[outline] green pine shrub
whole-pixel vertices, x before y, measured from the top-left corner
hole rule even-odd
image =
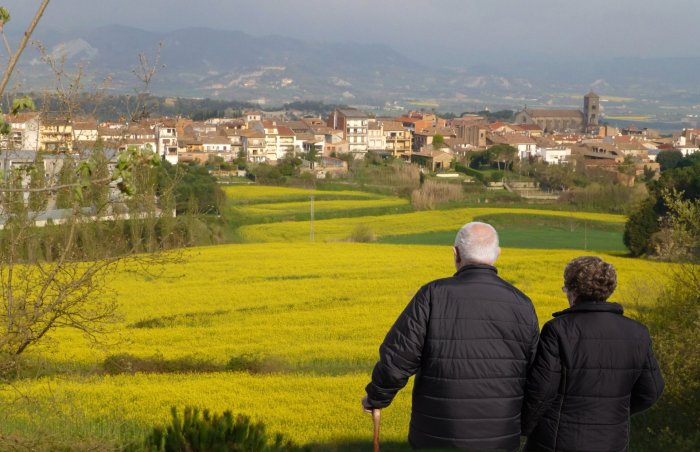
[[[206,409],[201,413],[197,408],[189,407],[185,408],[181,417],[175,407],[171,408],[172,417],[171,424],[165,427],[155,427],[142,446],[133,446],[126,449],[134,451],[139,450],[171,452],[218,452],[231,451],[252,452],[301,451],[307,449],[301,448],[280,434],[269,435],[263,423],[252,423],[249,417],[242,415],[235,416],[229,411],[225,411],[222,415],[212,414]]]

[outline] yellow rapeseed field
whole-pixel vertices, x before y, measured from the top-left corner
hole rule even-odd
[[[420,232],[455,231],[464,224],[479,216],[501,214],[543,215],[617,223],[624,223],[626,217],[621,215],[601,213],[578,212],[494,207],[472,207],[446,210],[411,212],[411,213],[325,220],[313,222],[316,241],[327,242],[346,240],[359,225],[367,225],[376,236],[410,234]],[[250,225],[240,228],[242,236],[250,242],[282,242],[309,241],[309,222],[285,222],[269,225]]]
[[[282,201],[290,202],[299,200],[308,200],[312,195],[317,199],[376,199],[383,198],[383,196],[371,193],[351,190],[335,191],[329,191],[309,189],[271,186],[249,185],[234,185],[222,187],[228,198],[233,204],[244,203],[242,204]]]
[[[273,243],[220,246],[187,250],[184,262],[167,264],[158,276],[143,274],[137,267],[126,268],[114,275],[113,286],[119,294],[122,318],[103,346],[96,346],[74,333],[59,332],[47,346],[30,354],[40,373],[47,372],[50,376],[22,380],[0,391],[0,407],[13,416],[0,424],[0,432],[49,432],[54,435],[98,437],[125,440],[139,436],[154,423],[167,421],[170,406],[194,405],[218,410],[231,409],[265,421],[271,430],[282,432],[301,443],[339,443],[371,438],[371,423],[358,406],[383,336],[413,294],[424,282],[453,273],[451,247],[339,243]],[[564,264],[578,251],[505,249],[499,263],[500,274],[530,295],[542,322],[566,304],[560,289]],[[229,360],[253,357],[267,361],[269,367],[256,374],[233,372],[100,375],[106,357],[126,353],[146,359],[195,360],[224,368]],[[633,299],[645,282],[662,279],[667,265],[614,256],[603,256],[618,267],[620,288],[613,298],[625,302]],[[383,439],[400,441],[406,438],[411,394],[407,389],[384,414]]]
[[[329,212],[343,211],[346,213],[354,211],[372,208],[373,209],[390,209],[396,207],[408,206],[409,201],[399,198],[392,198],[388,197],[371,200],[357,200],[353,199],[337,200],[322,200],[314,201],[313,206],[314,212],[318,214]],[[270,203],[253,204],[231,208],[235,213],[245,216],[262,217],[269,215],[274,215],[285,214],[289,215],[309,213],[311,208],[311,201],[290,202]]]
[[[145,273],[142,268],[126,264],[109,282],[118,295],[120,318],[100,344],[93,344],[76,332],[60,331],[27,356],[32,375],[0,388],[0,409],[5,416],[0,425],[0,433],[78,441],[90,438],[100,444],[123,444],[143,436],[154,424],[168,421],[170,407],[192,405],[219,411],[227,409],[264,421],[270,430],[283,433],[299,443],[340,444],[371,440],[371,421],[358,406],[384,335],[420,285],[454,273],[450,246],[366,244],[343,242],[358,225],[367,224],[376,235],[390,235],[455,230],[476,216],[504,213],[563,216],[618,223],[625,221],[623,216],[542,210],[480,207],[315,221],[316,243],[309,243],[309,222],[291,222],[251,225],[241,228],[242,235],[251,242],[270,242],[188,249],[182,260]],[[360,192],[343,192],[252,186],[226,187],[230,209],[251,218],[305,212],[312,193],[318,213],[406,206],[406,200]],[[532,297],[541,323],[567,304],[561,289],[564,264],[583,251],[562,250],[504,249],[498,264],[500,274]],[[639,294],[649,295],[663,280],[668,265],[603,254],[619,271],[619,289],[612,298],[633,311]],[[410,411],[410,387],[383,413],[383,440],[405,442]],[[118,355],[171,366],[169,371],[156,373],[146,367],[118,372],[104,363]]]

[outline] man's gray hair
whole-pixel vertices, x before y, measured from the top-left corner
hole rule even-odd
[[[498,235],[495,229],[489,224],[480,222],[470,222],[462,227],[457,234],[454,245],[459,251],[460,257],[463,262],[472,262],[492,265],[498,257],[500,252]]]

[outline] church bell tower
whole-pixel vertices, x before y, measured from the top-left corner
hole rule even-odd
[[[584,96],[584,110],[585,128],[588,132],[590,128],[598,126],[599,122],[600,114],[600,97],[591,90],[589,93]]]

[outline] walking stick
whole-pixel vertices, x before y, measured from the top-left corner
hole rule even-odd
[[[372,415],[374,428],[373,447],[374,452],[380,452],[379,437],[380,433],[381,409],[372,409]]]

